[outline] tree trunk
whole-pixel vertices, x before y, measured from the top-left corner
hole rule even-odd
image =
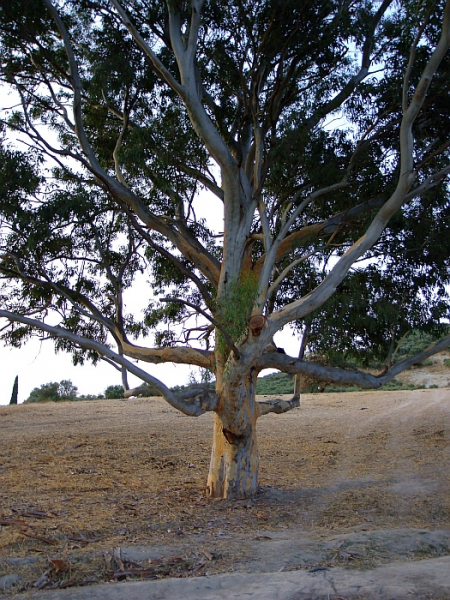
[[[304,330],[300,347],[298,357],[301,360],[303,360],[306,348],[309,341],[309,337],[311,325],[307,323]],[[301,380],[302,378],[300,373],[297,373],[294,378],[294,396],[300,397],[302,384]]]
[[[259,458],[256,435],[256,426],[257,414],[255,400],[255,390],[256,376],[249,374],[244,381],[231,385],[228,379],[224,392],[218,388],[219,404],[215,415],[213,444],[210,467],[207,485],[207,493],[212,498],[243,498],[252,496],[257,492],[258,480]]]

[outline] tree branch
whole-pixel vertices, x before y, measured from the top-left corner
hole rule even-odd
[[[213,411],[216,409],[218,402],[218,398],[216,392],[207,385],[203,386],[196,385],[179,391],[173,392],[178,399],[190,405],[199,406],[205,411]],[[144,385],[125,391],[124,396],[126,398],[140,395],[149,392],[149,387]]]
[[[388,9],[393,0],[384,0],[380,7],[373,18],[362,49],[361,67],[358,72],[352,77],[338,94],[331,100],[317,109],[311,117],[307,120],[305,130],[311,130],[326,116],[341,106],[348,99],[359,83],[365,79],[368,75],[371,62],[371,55],[375,31],[381,19]]]
[[[284,269],[270,286],[268,290],[268,296],[274,293],[288,275],[290,271],[300,264],[307,260],[314,255],[318,251],[315,249],[294,260]]]
[[[7,256],[12,257],[15,261],[18,270],[7,269],[4,267],[0,266],[0,271],[7,273],[10,278],[14,277],[26,282],[50,291],[59,295],[67,301],[80,315],[93,320],[102,325],[115,337],[118,333],[116,324],[108,318],[104,316],[92,301],[79,292],[70,289],[63,285],[54,283],[51,279],[44,274],[45,280],[29,275],[25,272],[25,268],[21,260],[15,253],[7,252],[0,258]],[[84,306],[90,311],[88,312],[81,307]]]
[[[240,359],[240,354],[237,348],[222,325],[213,317],[204,311],[199,307],[185,300],[180,298],[169,297],[167,298],[160,298],[160,302],[171,302],[180,303],[194,309],[197,312],[203,316],[213,324],[216,328],[220,330],[227,344],[234,354],[236,359]]]
[[[316,379],[333,383],[347,385],[355,385],[365,389],[377,389],[389,382],[396,376],[413,365],[426,359],[450,347],[450,335],[424,350],[393,365],[389,370],[378,375],[373,375],[363,371],[331,367],[299,359],[282,354],[272,352],[263,354],[258,361],[258,369],[274,368],[287,373],[308,375]]]
[[[181,86],[176,90],[186,106],[191,122],[199,138],[203,141],[211,155],[220,167],[229,171],[236,169],[236,162],[229,149],[217,130],[201,101],[202,93],[202,86],[198,80],[195,65],[195,59],[203,0],[193,0],[190,27],[186,46],[182,39],[181,28],[181,21],[178,13],[174,10],[174,3],[168,3],[170,36],[172,46],[180,74]],[[109,0],[115,2],[117,0]]]
[[[352,221],[373,210],[384,205],[384,200],[380,195],[363,203],[357,205],[346,211],[337,214],[325,221],[306,226],[299,230],[292,233],[279,242],[275,255],[274,264],[281,260],[296,248],[315,238],[322,233],[329,235],[335,232],[337,228]],[[253,268],[254,273],[259,275],[266,261],[266,256],[264,253],[258,260]]]
[[[435,5],[435,2],[428,8],[427,16],[419,27],[417,31],[411,47],[407,67],[404,74],[403,83],[402,106],[403,113],[405,113],[408,107],[408,92],[410,81],[412,71],[416,54],[417,46],[428,22],[430,16]]]
[[[256,406],[259,413],[258,417],[271,413],[280,414],[287,412],[295,408],[300,407],[300,395],[294,395],[290,400],[278,399],[273,399],[262,401],[257,402]]]
[[[182,91],[182,87],[156,55],[140,34],[137,29],[131,21],[128,15],[121,5],[117,0],[110,0],[110,2],[115,8],[123,23],[130,33],[139,47],[150,60],[155,71],[163,81],[164,81],[176,92],[181,95]]]
[[[258,294],[258,305],[263,306],[266,300],[266,294],[273,268],[280,256],[280,247],[288,248],[292,249],[292,236],[288,236],[289,230],[306,206],[321,196],[348,186],[348,182],[342,181],[311,193],[294,211],[287,221],[282,227],[277,237],[273,243],[269,251],[260,258],[257,263],[257,267],[261,266],[258,271],[260,278]],[[301,234],[309,228],[305,228],[297,233]],[[318,225],[313,225],[309,227],[317,229]]]
[[[380,237],[392,216],[396,213],[404,202],[411,189],[415,177],[413,157],[414,143],[412,128],[423,104],[432,78],[450,46],[450,0],[447,0],[441,34],[439,41],[424,69],[410,104],[402,119],[400,130],[400,171],[395,191],[377,213],[363,236],[350,247],[320,284],[311,292],[302,298],[284,307],[272,315],[267,322],[268,326],[265,333],[267,340],[272,338],[274,333],[289,322],[302,318],[326,302],[333,294],[338,286],[346,276],[352,265],[372,247]]]
[[[149,227],[163,234],[168,239],[187,257],[194,263],[211,282],[217,281],[218,277],[216,261],[201,245],[197,240],[193,241],[189,235],[179,233],[172,227],[168,226],[164,219],[153,215],[139,197],[134,194],[130,188],[125,185],[123,181],[119,181],[109,176],[107,172],[102,168],[90,144],[83,126],[82,113],[82,88],[76,60],[68,32],[57,10],[50,0],[43,0],[56,24],[64,45],[69,64],[73,93],[73,110],[75,125],[75,131],[82,149],[88,160],[90,170],[94,175],[110,192],[114,198],[118,198],[129,206],[140,219]],[[110,0],[115,6],[120,8],[127,19],[125,14],[116,0]]]
[[[122,340],[121,343],[124,354],[128,357],[154,364],[160,364],[169,362],[179,364],[189,364],[198,366],[204,368],[211,368],[211,361],[213,357],[213,352],[189,347],[174,347],[152,348],[147,348],[135,345],[126,340]]]
[[[211,175],[209,178],[205,173],[194,167],[176,161],[174,156],[174,166],[175,166],[188,176],[196,180],[215,195],[218,198],[223,201],[223,191]],[[136,129],[141,131],[145,131],[147,137],[151,138],[151,150],[159,157],[166,158],[166,151],[155,142],[148,130],[144,130],[139,124],[132,120],[128,117],[128,126],[132,129]],[[110,104],[104,96],[105,104],[90,104],[96,109],[106,107],[109,112],[123,122],[125,118],[125,114]]]
[[[107,359],[126,368],[128,372],[135,375],[145,382],[157,389],[171,406],[189,416],[199,416],[210,408],[205,408],[206,403],[195,399],[190,402],[182,400],[162,382],[144,371],[128,360],[115,352],[105,344],[75,334],[63,328],[56,326],[52,326],[42,322],[14,313],[0,309],[0,316],[14,322],[19,322],[42,331],[49,333],[52,338],[61,338],[69,341],[82,348],[92,350]]]
[[[204,284],[195,274],[192,269],[189,269],[170,252],[154,242],[148,233],[137,221],[132,213],[128,213],[133,226],[138,232],[149,244],[152,248],[168,260],[184,275],[196,285],[204,300],[208,306],[211,302],[211,297],[209,292]]]

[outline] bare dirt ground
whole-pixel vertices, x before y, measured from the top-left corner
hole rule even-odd
[[[415,560],[450,555],[450,388],[392,392],[375,392],[305,395],[300,408],[284,415],[267,415],[259,420],[261,494],[251,501],[208,501],[204,495],[212,433],[212,414],[193,419],[176,412],[160,399],[34,404],[0,408],[0,577],[7,596],[20,592],[131,578],[185,577],[234,571],[261,572],[301,569],[325,569],[335,565],[362,568],[398,560]]]

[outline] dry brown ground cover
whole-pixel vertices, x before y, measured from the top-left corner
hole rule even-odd
[[[161,399],[34,404],[0,408],[0,574],[19,573],[22,581],[15,590],[86,584],[95,581],[133,577],[188,576],[236,570],[264,570],[334,564],[370,564],[395,558],[397,551],[367,543],[361,551],[343,546],[343,536],[390,530],[400,533],[407,531],[447,531],[450,539],[450,388],[408,391],[303,395],[301,408],[284,415],[267,415],[259,420],[261,494],[251,501],[208,501],[204,495],[212,432],[212,415],[192,419],[174,411]],[[408,558],[450,553],[449,546],[418,545]],[[152,547],[154,559],[126,560],[126,547]],[[316,555],[311,549],[330,540],[336,541],[325,553]],[[283,556],[271,545],[284,543]],[[311,550],[310,556],[300,555],[300,548]],[[297,555],[286,548],[297,543]],[[10,559],[38,558],[33,562]]]

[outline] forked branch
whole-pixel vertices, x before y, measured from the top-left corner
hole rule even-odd
[[[333,294],[338,286],[343,280],[354,263],[362,256],[377,242],[393,215],[397,212],[404,202],[410,191],[416,176],[413,156],[414,150],[413,125],[424,103],[426,95],[432,79],[450,46],[450,0],[447,0],[445,9],[441,35],[435,49],[424,68],[408,108],[404,114],[400,129],[400,169],[396,188],[390,197],[380,209],[362,237],[358,239],[340,259],[321,283],[311,292],[302,298],[284,307],[269,318],[267,335],[272,336],[281,328],[288,323],[302,318],[326,302]]]
[[[185,300],[180,298],[169,297],[167,298],[160,298],[160,301],[169,303],[170,302],[179,303],[187,306],[194,309],[197,312],[203,316],[213,324],[216,328],[220,330],[227,344],[234,354],[236,359],[240,359],[240,355],[239,351],[226,331],[222,325],[213,317],[204,311],[198,306]]]

